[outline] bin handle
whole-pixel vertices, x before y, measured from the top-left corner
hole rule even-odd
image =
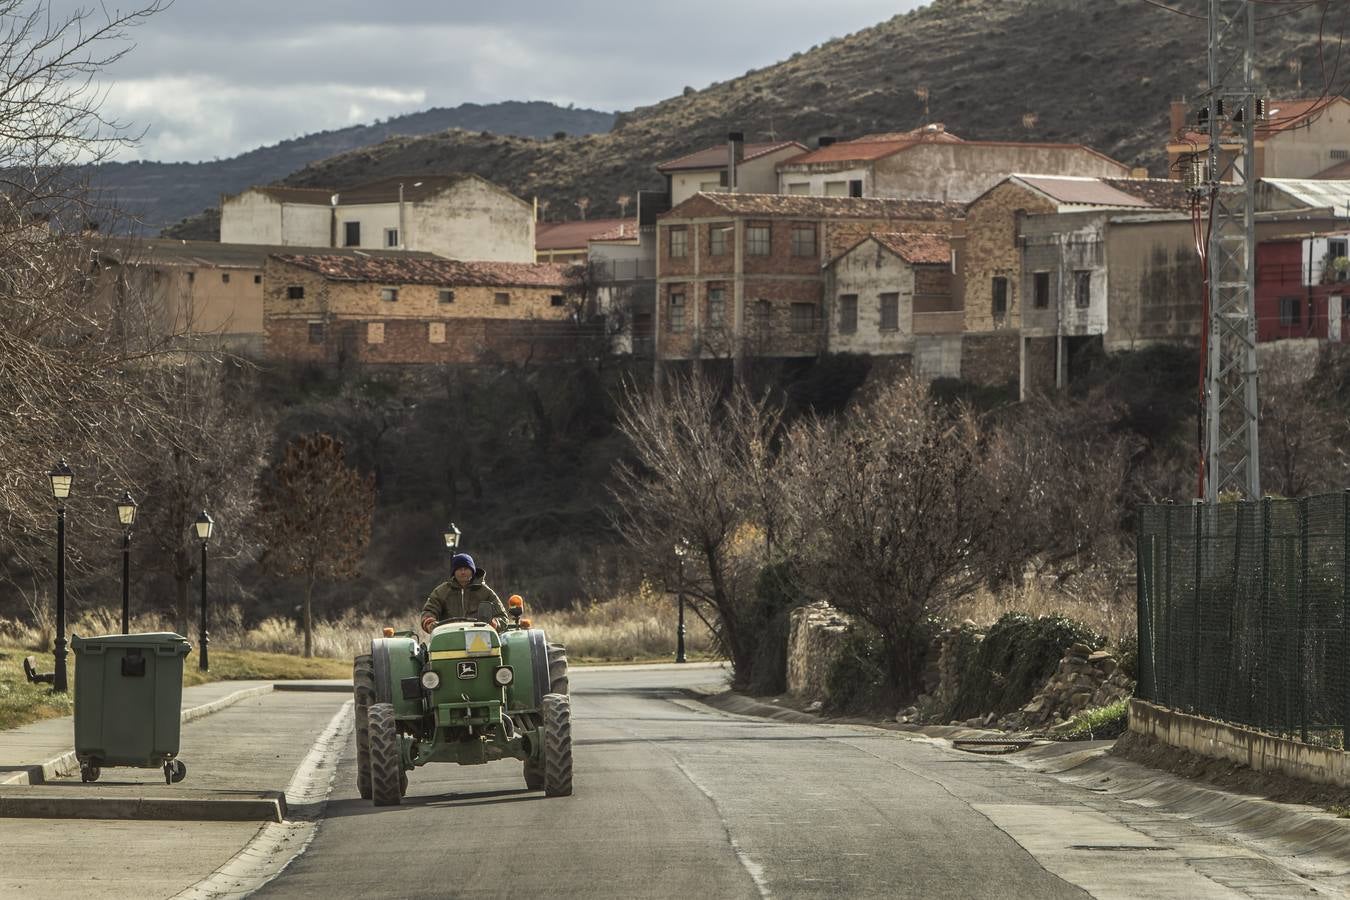
[[[107,645],[100,643],[86,643],[79,648],[82,654],[87,655],[101,655],[105,653]]]
[[[156,645],[156,654],[159,656],[167,656],[184,655],[190,650],[190,646],[184,642],[179,644],[165,645],[164,644]]]

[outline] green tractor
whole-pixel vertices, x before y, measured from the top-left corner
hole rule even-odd
[[[543,791],[548,797],[572,794],[572,767],[570,703],[565,647],[547,642],[544,631],[521,619],[523,608],[519,596],[509,598],[510,623],[500,633],[484,622],[453,617],[437,624],[424,644],[413,631],[395,632],[387,627],[384,637],[372,641],[370,654],[355,657],[353,673],[359,793],[379,806],[398,805],[408,788],[408,771],[434,761],[476,765],[507,758],[522,760],[526,788]]]

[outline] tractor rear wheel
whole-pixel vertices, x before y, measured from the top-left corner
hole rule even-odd
[[[568,663],[565,645],[550,642],[547,646],[547,658],[549,674],[549,687],[547,692],[556,694],[569,695]]]
[[[357,756],[357,786],[362,799],[370,799],[372,795],[371,780],[369,727],[368,713],[375,697],[373,664],[372,657],[369,654],[355,657],[353,671],[354,715]]]
[[[567,695],[550,693],[543,697],[543,785],[546,796],[568,796],[572,794],[572,781],[573,775],[570,712],[570,699]]]
[[[399,805],[407,784],[401,761],[400,742],[392,704],[379,703],[371,705],[368,712],[370,768],[372,797],[375,806]]]

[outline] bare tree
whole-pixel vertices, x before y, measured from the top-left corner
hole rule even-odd
[[[1330,352],[1314,365],[1300,366],[1286,353],[1277,352],[1265,362],[1260,398],[1261,460],[1263,490],[1289,498],[1346,487],[1350,468],[1350,458],[1345,451],[1345,439],[1350,433],[1343,397],[1337,389],[1337,367]]]
[[[317,581],[356,578],[370,537],[375,490],[371,476],[363,476],[345,464],[342,444],[328,434],[310,434],[293,440],[272,471],[272,478],[265,488],[259,520],[266,548],[261,559],[265,568],[276,574],[304,579],[303,622],[305,657],[313,656],[313,592]]]
[[[591,201],[589,197],[581,197],[576,200],[574,204],[578,209],[582,220],[586,220],[587,212],[591,204]]]

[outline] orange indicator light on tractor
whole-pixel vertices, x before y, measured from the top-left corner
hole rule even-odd
[[[521,618],[520,623],[521,627],[530,628],[532,624],[530,619],[526,618]]]
[[[387,626],[383,628],[383,633],[384,637],[388,638],[393,636],[395,632],[395,628]]]
[[[513,609],[523,608],[523,598],[517,594],[512,594],[508,600],[508,606]]]

